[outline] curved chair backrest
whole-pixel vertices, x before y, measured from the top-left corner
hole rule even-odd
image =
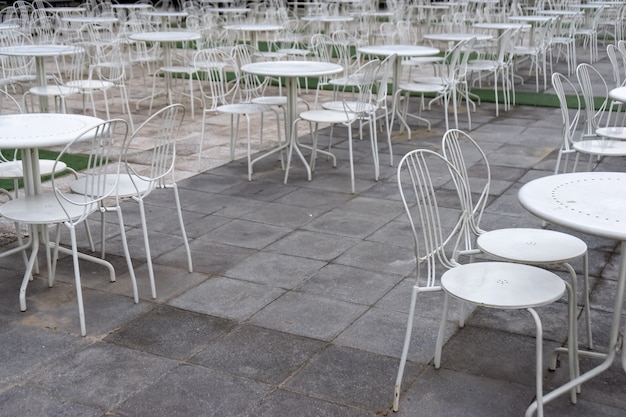
[[[613,87],[615,88],[620,87],[624,78],[624,62],[622,54],[618,49],[617,45],[613,44],[609,44],[607,47],[607,55],[611,64],[613,79]]]
[[[363,114],[367,113],[371,113],[372,109],[375,109],[376,102],[375,104],[376,97],[373,92],[376,83],[378,79],[378,72],[382,62],[377,59],[374,59],[367,62],[357,69],[354,75],[358,78],[359,83],[357,99],[355,101],[351,100],[344,101],[344,110],[354,113],[359,113]]]
[[[491,178],[491,172],[487,156],[477,142],[466,133],[457,129],[449,129],[442,137],[442,151],[444,156],[458,171],[467,192],[468,226],[466,239],[471,238],[469,232],[474,231],[475,235],[483,232],[480,228],[480,223],[485,206],[488,202]],[[467,240],[465,248],[471,249],[471,241]],[[470,166],[472,174],[470,179]]]
[[[0,115],[5,114],[18,114],[23,112],[21,106],[17,100],[11,95],[4,90],[0,89]]]
[[[215,110],[218,106],[228,104],[236,88],[236,84],[229,84],[228,75],[228,71],[236,71],[236,65],[232,56],[227,52],[219,48],[202,49],[196,52],[193,59],[194,67],[198,69],[198,73],[200,89],[204,103],[205,110]]]
[[[55,161],[53,172],[62,171],[57,168],[65,154],[75,152],[77,147],[88,154],[88,165],[82,173],[85,177],[86,183],[83,194],[65,193],[63,185],[58,183],[54,173],[51,179],[51,184],[56,198],[64,209],[68,217],[67,224],[78,224],[84,220],[99,207],[101,201],[114,195],[117,189],[119,175],[121,155],[119,146],[114,146],[114,142],[119,143],[125,143],[128,135],[128,123],[122,119],[112,119],[99,124],[79,135],[62,150]],[[78,213],[75,207],[79,208]]]
[[[462,195],[466,195],[462,179],[459,173],[453,165],[441,155],[433,151],[422,149],[417,149],[406,154],[399,163],[397,174],[397,181],[401,197],[411,228],[414,241],[415,254],[417,265],[417,285],[427,287],[437,287],[437,263],[447,269],[457,265],[449,256],[449,252],[454,249],[465,222],[464,207]],[[438,203],[437,192],[441,187],[450,182],[458,185],[457,191],[461,189],[456,208],[446,200],[446,221],[442,222],[443,217]],[[455,210],[458,215],[452,215]]]
[[[583,97],[585,106],[585,126],[583,135],[588,136],[595,136],[596,129],[609,122],[610,115],[607,111],[608,101],[608,94],[609,90],[605,80],[598,70],[591,65],[586,63],[582,63],[577,66],[576,73]],[[596,110],[595,94],[604,99]]]
[[[156,188],[164,188],[168,186],[166,178],[169,174],[173,175],[176,156],[176,142],[178,138],[178,133],[183,121],[185,113],[185,107],[181,104],[172,104],[160,110],[151,116],[143,123],[139,127],[132,136],[125,144],[123,151],[123,162],[137,192],[138,196],[142,197],[147,195]],[[131,150],[134,140],[142,134],[149,135],[153,145],[151,152],[150,166],[148,172],[139,172],[133,167]],[[157,130],[148,132],[143,132],[147,126]]]
[[[379,70],[379,79],[377,89],[376,101],[379,108],[386,102],[388,95],[388,85],[393,75],[393,70],[397,56],[396,54],[392,54],[387,57],[380,63]]]
[[[559,73],[552,74],[552,84],[559,101],[562,118],[562,142],[558,160],[555,169],[555,174],[559,172],[560,164],[560,155],[564,153],[568,154],[574,151],[571,145],[576,139],[576,131],[578,127],[581,109],[581,102],[580,97],[576,88],[565,76]],[[570,111],[567,96],[572,97],[572,102],[574,113],[570,118]]]

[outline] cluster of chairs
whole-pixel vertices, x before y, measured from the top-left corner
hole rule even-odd
[[[581,239],[561,232],[539,228],[506,228],[487,231],[481,228],[480,222],[490,195],[491,174],[487,154],[469,134],[453,128],[443,135],[440,153],[423,149],[412,150],[402,158],[397,171],[398,185],[415,244],[416,280],[413,287],[405,338],[396,382],[393,409],[398,410],[405,365],[409,352],[415,312],[419,297],[435,292],[444,292],[443,310],[435,349],[434,366],[439,369],[442,359],[443,342],[447,327],[448,311],[453,301],[461,302],[459,326],[463,327],[466,315],[464,305],[511,310],[528,310],[536,326],[536,399],[538,415],[543,416],[543,349],[541,320],[535,309],[558,301],[567,293],[568,307],[568,346],[555,350],[553,357],[567,352],[571,379],[578,376],[577,296],[578,276],[571,262],[583,260],[583,285],[582,296],[588,347],[593,348],[589,310],[589,294],[587,246]],[[568,281],[544,268],[557,265],[565,269],[571,277]],[[578,390],[574,388],[570,393],[571,399],[575,403]],[[456,190],[456,198],[450,199],[449,186]],[[552,359],[549,366],[554,369],[556,361]],[[482,261],[474,262],[478,256]]]
[[[574,158],[572,170],[576,170],[580,155],[585,155],[588,159],[587,170],[592,170],[594,161],[604,157],[613,156],[626,156],[626,135],[624,125],[625,120],[621,110],[621,104],[611,100],[609,96],[610,89],[624,86],[626,70],[626,41],[621,41],[616,45],[612,44],[607,46],[607,52],[612,64],[613,76],[613,82],[611,86],[593,65],[585,63],[579,64],[576,70],[576,76],[577,82],[570,81],[565,75],[558,73],[552,74],[552,83],[559,101],[563,125],[563,136],[554,173],[567,172],[570,155]],[[599,96],[600,102],[596,102]]]
[[[184,118],[185,108],[180,104],[172,104],[160,110],[150,117],[135,131],[131,133],[127,122],[121,119],[109,119],[80,134],[60,151],[55,160],[40,160],[40,173],[51,177],[51,191],[25,197],[10,193],[5,190],[0,190],[8,199],[0,208],[0,215],[15,223],[19,247],[0,253],[1,258],[21,251],[26,265],[26,270],[20,293],[20,305],[22,310],[26,310],[26,287],[33,272],[37,270],[36,247],[29,259],[26,255],[22,231],[23,225],[30,226],[30,239],[41,230],[46,255],[49,287],[54,284],[59,252],[71,254],[79,313],[81,335],[87,335],[81,285],[79,258],[105,266],[109,270],[111,282],[115,281],[115,272],[111,264],[105,260],[106,224],[104,216],[109,212],[116,212],[123,251],[131,279],[134,301],[138,302],[139,298],[133,265],[129,251],[120,200],[132,200],[138,203],[151,295],[153,299],[157,297],[155,278],[152,262],[146,212],[144,201],[154,191],[160,189],[172,189],[182,240],[186,251],[188,271],[193,271],[191,252],[185,229],[180,199],[174,176],[178,132]],[[96,213],[100,214],[101,257],[96,257],[80,251],[77,239],[77,227],[84,224],[92,253],[95,248],[88,220]],[[150,162],[145,172],[136,169],[133,163],[135,142],[147,136],[151,137]],[[89,163],[80,173],[71,170],[75,178],[69,182],[59,179],[70,169],[63,161],[66,155],[76,152],[84,153]],[[0,177],[17,180],[22,177],[21,161],[4,159],[0,164]],[[0,91],[0,114],[20,113],[21,109],[18,102],[9,95]],[[61,244],[61,232],[64,225],[69,232],[69,248]],[[48,232],[48,226],[56,226],[52,244]]]

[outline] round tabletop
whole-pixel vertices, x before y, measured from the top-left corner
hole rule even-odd
[[[72,114],[50,113],[29,113],[23,114],[0,115],[0,149],[13,148],[18,147],[22,149],[31,148],[38,148],[61,145],[65,145],[86,131],[103,122],[102,119],[90,116]]]
[[[201,34],[199,32],[187,31],[158,31],[154,32],[150,32],[134,33],[129,35],[129,39],[137,41],[152,42],[167,42],[186,41],[197,40],[201,38]]]
[[[476,39],[477,41],[481,41],[493,39],[492,35],[481,33],[437,33],[433,34],[424,34],[422,38],[429,40],[449,42],[459,42],[464,41],[470,39]]]
[[[380,56],[389,56],[395,54],[400,57],[408,57],[429,56],[438,54],[441,51],[437,48],[425,46],[413,45],[371,45],[357,48],[358,53]]]
[[[525,29],[530,28],[530,25],[522,23],[517,23],[495,22],[484,22],[482,23],[475,23],[471,26],[475,27],[473,28],[484,29],[505,30],[510,29]]]
[[[319,76],[336,74],[344,70],[341,65],[332,63],[315,61],[266,61],[246,64],[241,67],[242,71],[257,75],[272,76],[278,77],[282,76],[287,77],[296,77]]]
[[[533,23],[545,23],[550,21],[554,18],[549,16],[527,15],[529,16],[509,16],[508,19],[512,21],[517,21]]]
[[[622,102],[626,102],[626,87],[620,87],[610,90],[609,94],[609,98],[613,100]]]
[[[272,24],[265,24],[261,23],[257,24],[253,23],[247,24],[240,24],[226,25],[222,28],[229,30],[254,31],[258,32],[267,31],[275,31],[280,30],[284,27],[282,25]]]
[[[30,44],[28,45],[18,45],[3,47],[0,48],[0,55],[19,56],[51,57],[62,55],[69,55],[82,52],[84,48],[68,45],[34,45]]]
[[[338,22],[350,22],[354,20],[354,17],[350,16],[305,16],[300,19],[306,21],[316,21],[329,23]]]
[[[0,23],[0,30],[15,30],[20,28],[21,27],[17,24],[11,23]]]
[[[98,24],[99,23],[101,24],[116,23],[120,21],[117,17],[107,16],[72,16],[70,17],[64,17],[60,19],[64,22],[71,23]]]
[[[549,222],[567,227],[577,231],[593,235],[626,242],[626,194],[620,191],[626,188],[626,173],[602,172],[581,172],[547,176],[531,181],[523,186],[518,193],[519,201],[524,208],[536,216]]]
[[[184,17],[188,16],[188,13],[184,11],[165,11],[161,10],[163,11],[149,11],[142,13],[145,15],[157,17]]]

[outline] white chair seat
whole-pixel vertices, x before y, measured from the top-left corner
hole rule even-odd
[[[400,90],[408,91],[410,92],[421,93],[442,92],[446,90],[446,86],[439,84],[425,83],[419,82],[421,83],[400,83],[398,86]]]
[[[59,85],[47,85],[45,86],[36,86],[29,89],[30,93],[39,96],[67,96],[71,94],[79,93],[80,89],[76,87]]]
[[[531,308],[546,305],[560,299],[565,293],[566,289],[564,281],[557,275],[544,269],[529,265],[503,262],[481,262],[477,263],[460,265],[445,272],[441,278],[441,285],[444,291],[456,298],[474,304],[491,308],[514,309]]]
[[[363,111],[368,113],[376,111],[377,107],[370,103],[360,104],[355,101],[332,101],[328,102],[322,103],[322,108],[329,110],[344,112],[348,109],[356,109],[358,108]]]
[[[251,103],[237,103],[235,104],[229,104],[216,107],[216,111],[223,113],[234,114],[251,114],[263,112],[271,109],[270,105]]]
[[[0,215],[13,222],[44,225],[49,224],[61,223],[68,220],[68,216],[73,219],[79,218],[86,212],[97,210],[97,204],[93,204],[92,207],[87,208],[75,205],[64,201],[60,203],[52,192],[33,196],[26,196],[8,201],[0,207]],[[84,196],[75,194],[69,196],[77,202],[86,200]]]
[[[81,80],[67,81],[66,86],[78,88],[85,90],[105,90],[114,87],[115,84],[113,82],[97,80],[85,79],[87,80]]]
[[[115,183],[115,179],[107,177],[104,189],[103,194],[110,194],[113,192],[112,188],[117,186],[117,190],[116,195],[121,198],[126,198],[139,194],[145,194],[149,189],[152,184],[148,181],[143,180],[136,176],[133,178],[128,174],[121,173],[117,184]],[[71,183],[70,187],[73,193],[86,194],[88,193],[89,184],[86,177],[82,177]]]
[[[9,179],[19,179],[23,177],[23,170],[21,161],[16,160],[0,163],[0,178]],[[39,171],[41,176],[51,175],[54,171],[55,160],[39,160]],[[56,165],[56,172],[58,173],[67,170],[67,165],[60,161]]]
[[[300,118],[307,121],[319,123],[349,123],[355,119],[357,115],[353,113],[347,113],[343,111],[314,110],[313,110],[300,113]]]
[[[287,104],[287,96],[265,96],[263,97],[258,97],[251,100],[252,103],[257,104],[272,106],[283,106]],[[298,101],[302,101],[302,99],[298,99]]]
[[[477,239],[477,245],[483,252],[515,262],[534,264],[551,264],[568,262],[582,257],[587,251],[587,245],[580,239],[575,236],[551,230],[532,228],[506,228],[483,232]]]
[[[603,137],[611,139],[620,140],[626,140],[626,128],[622,127],[605,127],[596,129],[596,136]]]
[[[573,146],[575,150],[592,155],[609,156],[626,156],[626,142],[617,140],[601,139],[596,139],[592,140],[583,140],[578,142],[574,142]]]

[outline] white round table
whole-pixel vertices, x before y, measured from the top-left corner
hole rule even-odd
[[[394,67],[392,95],[393,93],[394,95],[401,75],[401,66],[402,58],[415,57],[422,57],[431,56],[439,54],[440,49],[428,46],[410,45],[371,45],[357,48],[357,52],[360,54],[369,55],[379,57],[387,57],[394,54],[399,58],[395,60]]]
[[[228,30],[237,31],[250,34],[250,42],[252,46],[259,50],[258,39],[258,34],[262,32],[270,32],[282,30],[283,26],[277,24],[251,23],[249,24],[245,24],[227,25],[222,28]]]
[[[517,194],[521,205],[532,214],[546,221],[569,228],[573,230],[594,236],[621,241],[621,254],[609,343],[607,354],[592,352],[580,351],[579,355],[605,359],[601,364],[544,396],[544,403],[548,402],[598,375],[611,367],[619,349],[620,341],[619,334],[624,295],[626,287],[626,209],[626,195],[623,191],[626,187],[626,173],[602,172],[583,172],[548,176],[533,180],[523,186]],[[622,348],[622,367],[626,372],[626,350]],[[536,409],[537,403],[532,403],[527,414]]]
[[[354,21],[354,16],[349,16],[305,16],[300,19],[304,21],[315,22],[319,22],[324,24],[324,33],[330,35],[330,25],[333,23],[346,23]]]
[[[36,71],[37,85],[44,88],[47,84],[46,75],[44,65],[44,58],[66,55],[70,55],[83,52],[83,48],[78,46],[45,44],[37,45],[27,44],[29,45],[19,45],[4,47],[0,48],[0,55],[13,56],[19,56],[34,57]],[[41,112],[48,112],[48,100],[47,96],[40,96]]]
[[[284,147],[290,146],[293,138],[293,145],[297,153],[303,162],[307,170],[309,181],[311,178],[311,170],[309,165],[297,145],[296,131],[292,133],[293,123],[297,116],[297,91],[298,79],[301,77],[316,77],[340,73],[344,68],[340,65],[332,63],[314,61],[269,61],[246,64],[241,67],[242,71],[256,75],[285,78],[285,84],[287,92],[286,119],[286,144]]]

